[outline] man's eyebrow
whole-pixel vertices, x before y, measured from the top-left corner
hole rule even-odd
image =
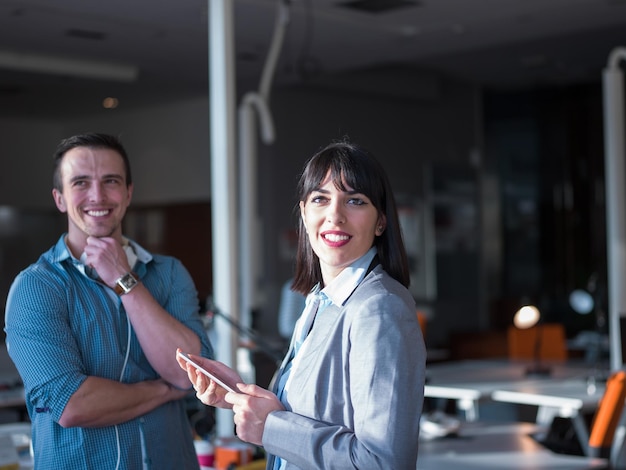
[[[93,179],[93,177],[89,175],[76,175],[71,178],[70,181],[71,182],[83,180],[89,180]],[[103,181],[104,180],[113,178],[115,179],[124,180],[124,178],[121,174],[117,174],[113,173],[111,174],[107,174],[102,176]]]
[[[88,175],[77,175],[70,178],[70,182],[73,182],[81,180],[90,179],[92,178]]]
[[[124,176],[120,174],[105,174],[107,175],[103,175],[102,179],[108,179],[112,178],[124,180]]]

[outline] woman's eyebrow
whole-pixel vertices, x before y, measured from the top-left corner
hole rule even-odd
[[[341,191],[349,195],[362,194],[364,195],[364,193],[360,191],[352,189],[348,190],[343,190]],[[316,188],[311,191],[312,194],[314,192],[326,194],[330,193],[330,190],[325,189],[321,188]]]

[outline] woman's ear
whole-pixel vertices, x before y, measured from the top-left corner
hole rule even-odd
[[[384,231],[386,227],[386,217],[383,215],[381,215],[378,220],[375,232],[377,236],[381,236]]]
[[[306,229],[306,224],[305,209],[304,211],[305,206],[304,201],[300,201],[299,204],[301,218],[303,223]]]

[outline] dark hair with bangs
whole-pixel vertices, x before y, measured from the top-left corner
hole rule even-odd
[[[386,227],[382,235],[375,237],[374,243],[377,249],[379,260],[383,268],[388,274],[406,287],[410,286],[410,278],[407,258],[401,232],[395,199],[385,171],[378,161],[365,149],[346,140],[330,144],[309,159],[300,178],[297,189],[297,200],[306,202],[308,196],[320,187],[329,171],[333,182],[338,190],[345,191],[347,185],[368,197],[379,214],[386,218]],[[302,217],[298,217],[298,244],[294,279],[291,289],[306,295],[317,283],[322,282],[322,277],[319,259],[310,245]],[[296,208],[299,214],[299,204]]]
[[[127,187],[132,184],[132,175],[128,156],[126,151],[119,139],[111,135],[99,133],[87,133],[70,137],[63,140],[59,143],[53,156],[53,187],[61,193],[63,189],[62,174],[61,176],[60,166],[64,156],[70,150],[77,147],[84,147],[96,149],[109,149],[119,153],[123,161],[126,173],[125,178],[125,182]]]

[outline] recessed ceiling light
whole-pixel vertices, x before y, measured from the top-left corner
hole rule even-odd
[[[106,109],[112,109],[117,108],[117,107],[119,103],[118,99],[114,97],[107,97],[102,101],[102,106]]]

